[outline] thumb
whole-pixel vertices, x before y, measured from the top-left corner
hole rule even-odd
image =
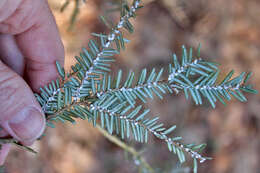
[[[45,117],[41,110],[41,108],[33,94],[31,90],[24,80],[17,74],[0,61],[0,113],[1,111],[0,118],[0,124],[5,131],[15,138],[23,143],[23,144],[28,145],[32,144],[43,132],[45,127]]]

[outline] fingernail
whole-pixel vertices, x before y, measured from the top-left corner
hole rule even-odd
[[[15,134],[19,139],[22,142],[34,141],[35,140],[42,134],[45,128],[45,117],[40,111],[33,107],[32,107],[24,109],[21,113],[20,113],[8,122],[10,128]]]

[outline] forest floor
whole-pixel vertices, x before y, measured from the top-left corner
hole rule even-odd
[[[254,74],[251,81],[255,88],[260,91],[260,2],[256,0],[216,0],[212,1],[202,0],[193,1],[187,0],[151,0],[146,2],[145,7],[139,11],[136,20],[134,21],[135,31],[133,35],[126,34],[131,41],[126,50],[116,57],[116,62],[112,67],[114,72],[120,68],[125,72],[131,69],[139,73],[142,68],[148,69],[166,67],[171,61],[170,55],[173,51],[180,56],[182,45],[196,48],[200,42],[202,46],[202,58],[221,63],[222,76],[232,69],[238,74],[243,71],[252,71]],[[260,99],[259,95],[246,95],[249,102],[243,103],[234,100],[225,105],[217,104],[217,109],[212,109],[208,103],[201,107],[196,106],[190,101],[186,101],[183,94],[166,96],[164,100],[156,99],[148,102],[147,106],[153,115],[159,114],[166,125],[177,124],[176,136],[183,136],[185,143],[194,142],[208,144],[204,154],[214,159],[199,165],[199,173],[259,173],[260,167]],[[46,137],[32,146],[39,152],[36,156],[15,148],[8,157],[6,167],[6,172],[15,173],[117,173],[129,173],[138,172],[134,160],[126,158],[126,154],[119,148],[107,140],[87,121],[78,121],[76,125],[60,124],[54,129],[47,129]],[[82,4],[73,29],[68,32],[69,20],[73,7],[71,3],[63,13],[60,12],[61,0],[49,0],[60,30],[66,53],[65,66],[67,70],[74,62],[73,57],[78,54],[82,47],[86,47],[92,32],[106,32],[105,28],[98,18],[99,15],[104,13],[108,6],[105,0],[87,0],[86,4]],[[151,165],[162,173],[187,173],[192,171],[186,165],[178,165],[176,156],[172,155],[162,143],[153,138],[149,144],[143,145],[132,142],[127,142],[140,150],[144,149],[143,156]]]

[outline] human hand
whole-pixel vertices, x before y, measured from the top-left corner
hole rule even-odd
[[[58,60],[63,65],[64,52],[55,21],[46,1],[47,0],[1,0],[0,3],[0,124],[3,129],[0,132],[1,137],[11,136],[25,145],[31,145],[43,132],[45,128],[45,117],[41,110],[41,108],[34,96],[32,91],[36,91],[39,87],[57,78],[57,71],[54,62]],[[3,144],[0,153],[0,164],[3,164],[10,149],[10,144]]]

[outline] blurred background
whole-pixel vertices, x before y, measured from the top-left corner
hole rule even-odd
[[[117,62],[113,64],[114,71],[120,68],[127,72],[131,69],[138,72],[143,68],[148,69],[166,67],[171,61],[170,56],[172,52],[176,52],[180,57],[182,44],[188,47],[197,47],[200,42],[202,46],[202,58],[221,63],[222,77],[232,69],[236,69],[236,75],[243,71],[254,71],[251,82],[258,91],[260,88],[260,0],[216,0],[212,1],[202,0],[145,0],[145,8],[138,11],[138,17],[133,23],[135,27],[135,32],[132,36],[126,35],[131,41],[120,55],[115,57]],[[182,93],[177,96],[167,95],[164,100],[156,99],[148,102],[147,107],[151,109],[151,115],[159,114],[162,120],[166,125],[177,124],[176,136],[183,136],[183,143],[208,143],[204,154],[214,159],[199,165],[199,173],[260,173],[260,108],[260,95],[247,95],[248,103],[241,103],[235,100],[230,102],[225,106],[218,104],[216,109],[212,109],[208,103],[201,107],[196,106],[190,101],[186,101]],[[14,148],[8,158],[6,165],[6,172],[15,173],[128,173],[138,172],[137,163],[126,155],[123,150],[103,137],[101,133],[86,121],[78,121],[77,125],[60,124],[54,129],[48,129],[44,138],[32,146],[40,153],[36,155]],[[79,4],[79,12],[73,27],[69,30],[71,16],[75,5],[73,0],[61,14],[60,9],[64,1],[58,0],[48,0],[57,21],[66,52],[65,68],[69,69],[70,65],[74,63],[73,57],[78,54],[82,47],[86,47],[92,32],[107,32],[106,28],[97,17],[110,8],[107,0],[88,0],[84,3]],[[179,165],[175,156],[169,152],[166,146],[156,139],[152,138],[151,142],[147,145],[142,145],[131,141],[127,143],[139,150],[143,150],[142,156],[160,173],[188,173],[193,171],[186,166],[192,165],[191,161],[183,165]],[[112,19],[118,19],[112,15]]]

